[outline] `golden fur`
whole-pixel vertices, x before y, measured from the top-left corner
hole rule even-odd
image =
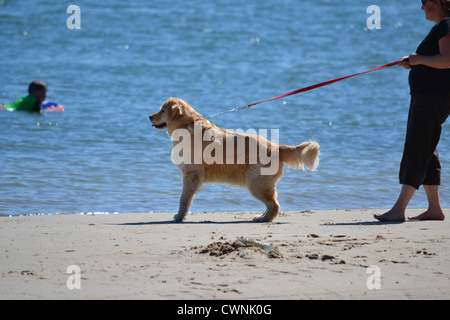
[[[179,154],[173,151],[180,147],[183,140],[175,137],[180,133],[188,133],[190,141],[184,141],[184,143],[189,142],[191,152],[189,157],[189,150],[184,150],[187,161],[176,163],[183,175],[183,187],[178,214],[173,218],[177,221],[182,221],[188,212],[195,194],[200,188],[203,183],[223,183],[246,187],[253,196],[263,202],[266,206],[266,213],[253,220],[263,222],[272,221],[278,214],[280,207],[277,201],[275,186],[283,173],[284,163],[289,167],[300,169],[307,168],[312,171],[316,170],[319,160],[319,145],[315,142],[304,142],[297,146],[277,145],[258,135],[249,135],[221,129],[212,124],[198,113],[185,101],[177,98],[170,98],[161,106],[160,110],[149,117],[152,124],[158,129],[166,129],[173,142],[172,161]],[[272,157],[272,163],[262,163],[258,158],[256,164],[251,157],[255,150],[249,147],[253,144],[259,151]],[[208,135],[209,139],[202,139],[198,146],[202,149],[195,149],[194,133],[196,129],[203,135]],[[228,144],[223,141],[235,142],[239,140],[246,142],[244,148],[238,148],[239,143]],[[262,174],[263,170],[269,170],[271,165],[277,165],[271,174]],[[210,155],[209,158],[199,154],[198,150]],[[212,157],[214,161],[207,160]]]

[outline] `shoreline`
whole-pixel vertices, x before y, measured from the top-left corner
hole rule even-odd
[[[378,222],[372,216],[386,210],[316,210],[283,212],[271,223],[254,223],[250,220],[261,213],[241,212],[218,212],[190,213],[184,223],[173,223],[174,213],[64,214],[0,217],[0,299],[155,299],[159,300],[238,299],[290,300],[299,299],[450,299],[450,248],[449,221],[408,221],[401,223]],[[407,215],[420,214],[424,209],[408,209]],[[443,209],[446,216],[450,216],[450,209]]]

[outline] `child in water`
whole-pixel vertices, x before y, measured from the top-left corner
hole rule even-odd
[[[4,104],[0,104],[0,110],[13,111],[24,111],[35,112],[39,113],[42,112],[42,103],[46,98],[47,86],[44,82],[35,80],[30,84],[28,89],[29,95],[20,98],[11,103],[3,105]]]

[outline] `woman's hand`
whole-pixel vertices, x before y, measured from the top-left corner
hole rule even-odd
[[[415,54],[417,53],[413,53],[408,56],[406,56],[401,59],[401,63],[398,65],[404,67],[405,69],[409,69],[413,66],[417,65],[422,64],[421,58],[422,56]]]
[[[409,60],[409,58],[410,57],[406,56],[402,58],[400,64],[398,66],[404,67],[406,69],[410,69],[411,67]]]

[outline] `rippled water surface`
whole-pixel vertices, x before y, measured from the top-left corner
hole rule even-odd
[[[381,8],[381,29],[369,30],[366,25],[368,1],[221,0],[209,1],[76,1],[81,10],[81,30],[66,27],[68,1],[5,0],[0,2],[0,39],[2,44],[0,70],[0,102],[7,103],[26,94],[28,83],[37,78],[49,84],[48,99],[65,105],[66,112],[39,115],[17,112],[0,112],[0,214],[5,215],[93,212],[176,212],[181,189],[181,175],[170,159],[171,142],[166,134],[151,127],[148,118],[170,96],[183,98],[205,116],[242,106],[319,82],[359,72],[397,60],[415,50],[432,26],[420,9],[420,1],[381,0],[376,3]],[[232,129],[279,129],[281,144],[295,144],[312,139],[321,144],[321,162],[318,172],[312,173],[287,169],[278,185],[279,201],[283,210],[370,208],[389,208],[398,196],[398,168],[401,158],[409,100],[408,71],[398,67],[392,67],[301,94],[270,102],[249,109],[215,118],[213,122],[220,127]],[[197,196],[191,211],[261,211],[264,206],[251,197],[246,190],[222,185],[205,185]],[[448,207],[450,192],[450,128],[447,122],[439,147],[443,169],[442,203]],[[411,207],[426,207],[425,195],[421,191],[411,203]]]

